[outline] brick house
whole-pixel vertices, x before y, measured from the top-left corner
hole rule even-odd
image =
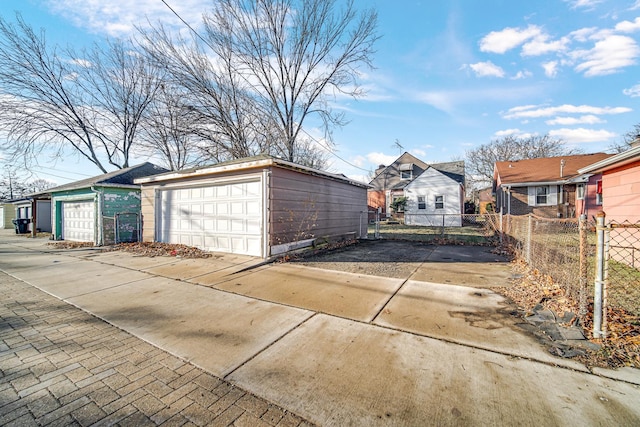
[[[579,169],[608,158],[613,155],[602,153],[590,154],[496,162],[494,166],[494,179],[493,186],[496,196],[496,212],[515,215],[523,215],[531,213],[541,217],[554,218],[567,218],[576,217],[583,213],[587,202],[595,204],[598,196],[596,196],[598,176],[594,175],[579,174]]]

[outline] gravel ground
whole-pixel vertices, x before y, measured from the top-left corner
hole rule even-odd
[[[377,276],[396,278],[406,278],[422,264],[434,250],[434,246],[421,243],[410,243],[399,241],[383,241],[361,241],[352,245],[330,251],[292,259],[291,262],[318,268]]]

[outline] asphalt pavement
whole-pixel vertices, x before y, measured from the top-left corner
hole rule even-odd
[[[198,260],[183,260],[167,257],[146,258],[118,252],[104,252],[98,249],[58,250],[46,245],[47,241],[0,233],[0,270],[68,304],[74,305],[206,374],[295,418],[298,423],[307,422],[324,426],[361,425],[637,425],[640,421],[640,372],[629,368],[617,370],[590,369],[572,360],[555,357],[539,342],[520,327],[507,300],[489,290],[416,280],[375,277],[288,264],[262,264],[258,259],[227,255]],[[31,372],[36,383],[46,383],[46,379]],[[93,332],[82,329],[75,334],[92,336]],[[10,389],[3,380],[0,390]],[[486,281],[487,271],[478,268]],[[9,345],[2,329],[4,346]]]

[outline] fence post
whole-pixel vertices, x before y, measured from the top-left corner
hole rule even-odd
[[[441,237],[444,238],[445,234],[445,216],[443,213],[442,218],[442,222]]]
[[[503,213],[501,209],[499,216],[499,233],[500,245],[504,244],[503,243],[503,231],[504,233],[503,226]]]
[[[380,223],[381,207],[378,207],[376,211],[375,224],[375,239],[379,239],[380,237]]]
[[[605,260],[605,220],[606,216],[604,212],[599,212],[596,216],[596,232],[597,236],[596,255],[596,261],[594,299],[593,328],[593,338],[603,338],[604,334],[602,329],[603,313],[603,290],[604,282]]]
[[[587,250],[588,246],[587,233],[587,216],[584,214],[579,217],[579,244],[580,256],[579,260],[580,264],[579,295],[579,304],[578,317],[582,323],[587,315],[587,292],[588,270],[588,257]]]
[[[532,214],[528,214],[528,221],[527,230],[525,254],[525,258],[528,265],[531,265],[531,258],[532,236],[532,220],[533,222]]]

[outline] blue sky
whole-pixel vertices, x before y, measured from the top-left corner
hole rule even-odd
[[[345,111],[350,124],[334,131],[335,155],[331,155],[331,170],[356,178],[365,177],[380,164],[387,164],[402,153],[393,144],[397,140],[403,148],[427,162],[439,162],[464,158],[465,151],[507,135],[550,135],[564,140],[570,147],[589,152],[604,151],[640,121],[640,0],[547,0],[525,1],[425,0],[355,0],[358,7],[374,6],[378,12],[380,38],[374,60],[375,70],[363,70],[361,82],[369,93],[364,99],[337,99],[334,107]],[[0,15],[11,20],[16,10],[34,27],[45,29],[50,42],[81,47],[105,36],[122,36],[132,32],[134,25],[144,25],[147,16],[151,21],[161,20],[168,25],[183,26],[160,0],[119,1],[115,0],[1,0]],[[71,157],[53,164],[43,163],[36,176],[61,184],[100,173],[96,168]],[[185,20],[197,26],[199,15],[212,0],[166,0]]]

